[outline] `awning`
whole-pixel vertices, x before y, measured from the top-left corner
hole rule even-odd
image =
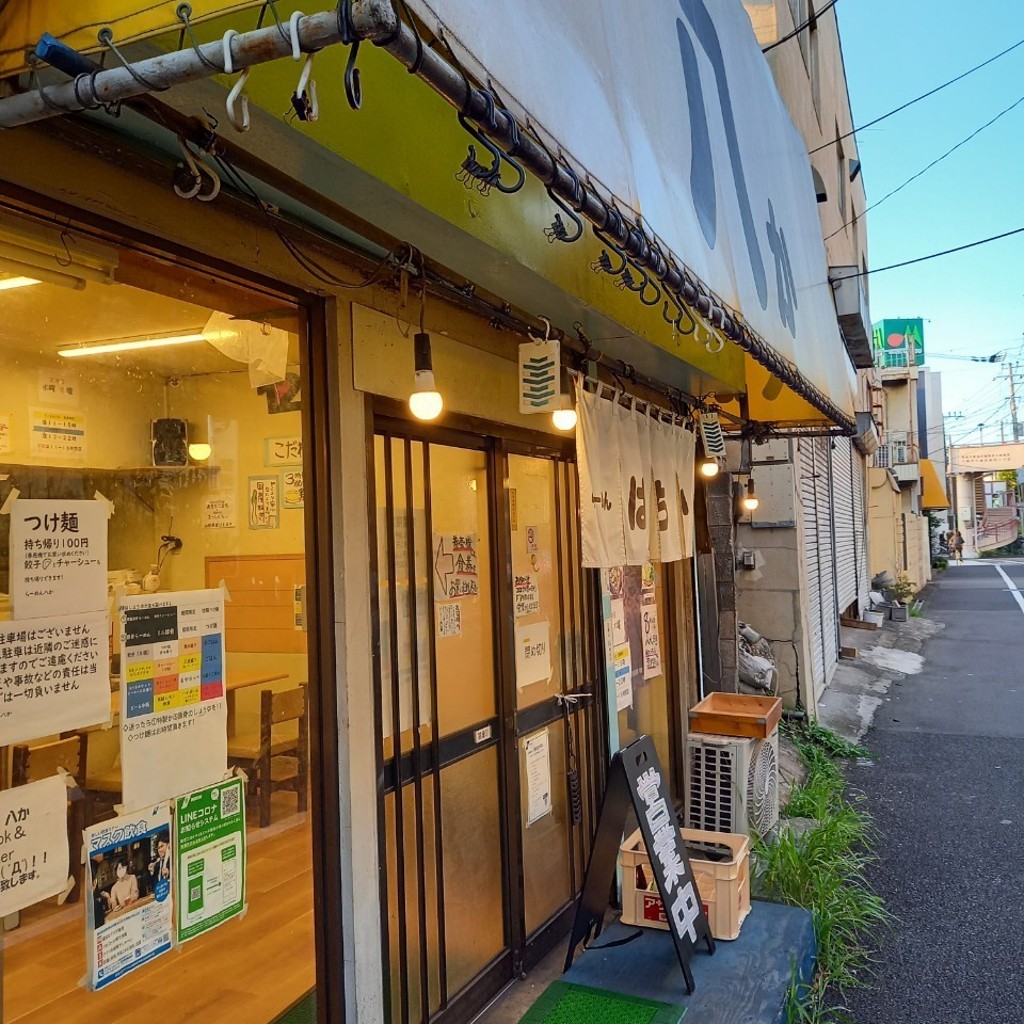
[[[923,495],[921,505],[923,509],[945,509],[950,507],[941,478],[933,462],[927,459],[921,459],[920,464]]]

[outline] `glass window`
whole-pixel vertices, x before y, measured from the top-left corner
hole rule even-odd
[[[59,284],[0,276],[0,504],[0,630],[36,639],[32,655],[0,642],[0,682],[4,703],[0,780],[4,808],[43,799],[38,785],[65,769],[77,783],[56,806],[68,823],[71,888],[65,900],[47,892],[27,902],[7,892],[3,983],[4,1021],[100,1019],[119,1019],[107,996],[79,984],[132,992],[133,1015],[154,1016],[163,1024],[228,1017],[237,1024],[268,1024],[310,991],[315,982],[311,857],[309,709],[317,687],[307,655],[305,524],[300,311],[278,299],[111,249],[107,268]],[[177,800],[200,786],[214,786],[186,803]],[[222,781],[236,767],[248,782]],[[161,956],[169,943],[181,939],[181,951]]]

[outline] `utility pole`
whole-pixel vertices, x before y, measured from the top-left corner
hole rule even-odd
[[[1020,438],[1020,424],[1018,418],[1015,389],[1015,372],[1016,364],[1011,362],[1008,366],[1010,408],[1014,443],[1019,442]]]

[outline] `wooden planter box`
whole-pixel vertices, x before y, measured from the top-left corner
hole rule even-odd
[[[689,728],[691,732],[763,739],[768,737],[777,728],[782,712],[782,702],[780,698],[717,692],[713,692],[689,710]]]

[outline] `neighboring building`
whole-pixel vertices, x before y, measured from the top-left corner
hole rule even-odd
[[[920,378],[924,356],[923,321],[919,319],[882,320],[873,326],[876,381],[880,383],[881,444],[874,453],[869,479],[869,515],[871,524],[870,559],[872,576],[887,572],[892,578],[904,573],[919,590],[930,580],[932,549],[927,509],[940,509],[947,504],[941,480],[931,461],[922,457],[919,411]]]
[[[764,568],[738,576],[740,616],[773,641],[780,668],[780,692],[811,710],[836,669],[840,646],[840,621],[843,616],[859,617],[866,605],[869,586],[867,546],[866,456],[878,441],[878,431],[871,414],[866,371],[872,364],[868,302],[866,202],[835,10],[831,8],[816,18],[814,0],[746,0],[745,5],[762,47],[768,47],[808,21],[808,30],[769,50],[767,56],[782,97],[809,153],[837,322],[845,344],[844,363],[858,372],[856,405],[858,429],[854,436],[813,436],[753,445],[749,457],[762,501],[756,512],[741,519],[737,544],[756,552]]]
[[[8,0],[0,27],[0,359],[6,387],[0,414],[0,503],[80,501],[108,526],[90,587],[67,595],[69,617],[90,617],[99,701],[55,742],[86,796],[69,807],[100,827],[70,909],[23,906],[24,932],[6,948],[4,998],[21,1016],[96,1017],[101,997],[79,985],[86,948],[94,987],[139,964],[138,986],[119,998],[166,1024],[209,1018],[269,1022],[314,991],[319,1021],[389,1024],[464,1023],[564,939],[578,902],[611,754],[641,734],[652,735],[673,800],[684,794],[687,708],[708,688],[735,688],[737,602],[733,481],[694,481],[694,459],[717,467],[721,437],[758,439],[752,474],[759,490],[776,486],[767,456],[780,451],[793,524],[777,534],[742,525],[741,544],[771,534],[754,563],[769,593],[745,590],[740,612],[782,644],[785,698],[810,710],[834,663],[839,613],[864,601],[859,402],[854,368],[868,359],[864,280],[863,198],[850,123],[834,18],[771,57],[812,84],[795,131],[740,5],[718,3],[694,26],[694,5],[569,4],[445,2],[443,27],[428,2],[365,0],[305,15],[261,2],[86,0],[70,5]],[[161,808],[199,778],[218,786],[229,763],[250,773],[248,827],[177,868],[172,925],[160,874],[162,832],[101,825],[118,809]],[[55,720],[19,716],[6,734],[22,782]],[[171,934],[219,920],[229,893],[248,913],[160,958]],[[584,416],[575,437],[531,403],[566,404],[573,376]],[[758,617],[777,585],[789,593],[793,615],[776,638]],[[132,930],[121,898],[131,874],[147,924]],[[829,149],[807,160],[809,125],[820,113]],[[8,560],[0,576],[20,618],[17,566]],[[46,32],[46,66],[30,69],[23,58]]]
[[[950,479],[954,494],[955,527],[961,531],[965,541],[964,553],[966,557],[973,557],[1005,547],[1017,540],[1021,532],[1021,516],[1018,498],[1021,474],[1024,469],[1024,442],[994,444],[958,445],[950,447]]]

